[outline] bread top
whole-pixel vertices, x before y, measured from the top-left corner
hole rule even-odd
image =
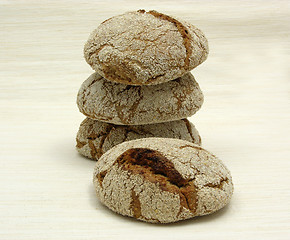
[[[173,80],[183,75],[206,60],[209,51],[207,40],[201,30],[189,23],[155,11],[138,10],[134,12],[130,12],[110,18],[100,24],[98,28],[92,32],[84,48],[84,55],[87,62],[91,67],[108,80],[133,85],[153,85]]]

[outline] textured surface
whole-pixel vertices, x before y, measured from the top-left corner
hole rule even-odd
[[[193,124],[186,119],[163,123],[144,125],[131,125],[133,126],[115,125],[86,118],[81,124],[76,137],[77,144],[76,147],[79,153],[87,157],[95,160],[99,159],[102,155],[104,153],[114,146],[125,141],[126,141],[149,137],[153,137],[174,138],[186,140],[199,145],[201,144],[201,139],[198,132]]]
[[[138,232],[138,240],[194,240],[227,240],[289,240],[290,158],[289,124],[290,120],[289,42],[289,1],[260,0],[230,1],[189,0],[132,1],[72,1],[0,0],[0,43],[0,111],[0,167],[0,240],[108,240],[135,239]],[[91,30],[108,17],[141,8],[152,9],[182,18],[195,24],[203,30],[209,40],[210,52],[208,59],[192,71],[203,91],[206,100],[200,111],[189,119],[196,127],[201,135],[203,147],[218,155],[230,170],[234,180],[235,190],[231,201],[225,208],[213,214],[167,225],[148,224],[115,214],[97,201],[92,182],[92,170],[97,162],[84,159],[75,149],[75,138],[80,124],[84,117],[79,111],[75,103],[77,92],[83,81],[92,73],[92,68],[83,60],[83,47]]]
[[[183,140],[167,138],[146,138],[125,142],[116,146],[104,154],[99,160],[96,165],[94,175],[94,183],[97,195],[101,202],[102,202],[111,209],[123,215],[134,217],[140,220],[151,222],[168,223],[208,214],[215,212],[225,206],[229,201],[233,192],[233,188],[232,179],[229,171],[223,163],[215,156],[199,146]]]
[[[116,83],[106,80],[97,73],[93,73],[82,85],[77,96],[77,103],[80,111],[85,115],[91,118],[115,124],[126,125],[135,125],[157,123],[177,120],[191,116],[200,109],[203,102],[203,95],[197,83],[191,73],[188,73],[176,80],[156,85],[148,86],[135,86]]]
[[[203,62],[207,58],[208,52],[208,45],[207,40],[202,32],[194,26],[188,23],[155,11],[150,11],[138,10],[140,11],[130,12],[110,18],[101,23],[99,27],[92,32],[85,46],[84,51],[85,59],[92,67],[96,71],[108,80],[134,85],[147,85],[156,84],[173,80],[181,76]]]

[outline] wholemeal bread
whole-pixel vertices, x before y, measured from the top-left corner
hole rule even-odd
[[[110,209],[120,214],[133,217],[143,221],[166,223],[173,222],[212,213],[224,207],[229,202],[233,192],[233,185],[231,175],[226,166],[215,156],[206,150],[199,146],[184,140],[164,138],[146,138],[125,142],[116,146],[105,153],[98,161],[95,168],[93,181],[98,199]]]
[[[76,148],[79,153],[93,160],[98,160],[102,155],[104,153],[113,147],[125,141],[133,140],[143,138],[152,137],[175,138],[186,140],[199,145],[201,144],[201,139],[198,132],[193,124],[186,119],[169,122],[154,124],[124,126],[126,125],[116,125],[87,118],[81,123],[76,139],[77,144]]]
[[[199,110],[203,102],[203,95],[199,87],[192,74],[188,73],[176,80],[152,86],[135,86],[116,83],[106,80],[97,73],[94,73],[83,83],[78,93],[77,102],[79,109],[83,114],[90,118],[119,125],[135,125],[150,124],[178,120],[192,116],[195,112]]]
[[[153,85],[173,80],[180,77],[206,60],[209,51],[207,40],[201,30],[189,23],[155,11],[150,11],[138,10],[140,11],[130,12],[110,18],[100,24],[98,28],[92,32],[84,48],[84,55],[87,62],[97,72],[108,80],[133,85]]]

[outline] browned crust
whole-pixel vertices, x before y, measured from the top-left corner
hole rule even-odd
[[[224,183],[227,183],[229,179],[227,178],[223,179],[222,178],[219,184],[213,184],[211,183],[204,185],[206,187],[217,188],[222,190]]]
[[[99,81],[100,78],[97,78],[93,80],[87,87],[88,90],[92,85],[98,81]],[[86,99],[84,94],[82,98],[83,104],[82,102],[83,106],[85,105],[87,100]]]
[[[103,150],[103,145],[106,139],[111,134],[111,130],[114,128],[113,125],[108,125],[107,129],[105,131],[106,134],[103,135],[100,141],[100,144],[98,150],[97,158],[100,158],[103,154],[104,153]]]
[[[188,131],[192,139],[194,139],[194,137],[192,133],[192,128],[189,121],[186,119],[182,119],[185,123]]]
[[[160,13],[154,10],[152,10],[147,12],[147,13],[153,15],[153,16],[161,19],[166,20],[174,24],[178,30],[181,35],[183,39],[183,43],[185,47],[186,51],[186,55],[185,62],[183,67],[186,71],[187,70],[189,69],[190,57],[192,53],[192,49],[191,42],[192,38],[191,35],[186,27],[180,22],[174,18],[170,16]],[[139,13],[145,13],[145,11],[144,10],[140,10],[143,11]]]
[[[93,140],[89,140],[88,143],[90,150],[91,150],[90,153],[93,160],[97,160],[96,156],[98,152],[98,148],[97,150],[94,144]]]
[[[97,178],[101,187],[102,187],[102,183],[104,179],[105,175],[106,177],[107,171],[106,169],[105,171],[103,171],[97,174]]]
[[[130,111],[130,113],[128,117],[128,119],[130,122],[135,113],[137,108],[138,107],[140,103],[143,98],[143,95],[141,91],[141,86],[140,86],[136,88],[138,88],[138,93],[139,99],[136,99],[136,100],[132,106],[129,111]]]
[[[105,131],[98,134],[94,133],[91,129],[93,128],[93,125],[91,125],[89,130],[87,131],[92,133],[90,134],[89,134],[87,138],[88,140],[88,145],[91,151],[90,150],[91,158],[94,160],[96,160],[100,158],[103,154],[103,145],[107,137],[110,135],[111,131],[114,127],[114,125],[109,124],[105,130]],[[101,137],[99,145],[98,149],[94,144],[94,139]],[[77,147],[82,145],[79,144],[78,145],[78,141],[77,139]]]
[[[166,74],[164,73],[159,75],[158,75],[154,77],[150,78],[145,82],[147,83],[151,83],[155,81],[157,79],[164,76]]]
[[[102,24],[112,19],[114,17],[110,17],[112,18],[109,18],[105,20],[100,24]]]
[[[186,147],[193,148],[199,150],[204,150],[202,147],[189,145],[182,145],[184,146],[180,146],[179,149],[188,148]]]
[[[139,199],[139,195],[138,197],[133,189],[131,192],[131,198],[132,200],[130,205],[133,213],[133,217],[135,218],[139,218],[141,215],[141,204]]]
[[[115,107],[117,114],[119,118],[122,122],[124,124],[131,122],[132,118],[133,118],[135,113],[136,113],[136,110],[140,103],[143,98],[143,95],[141,90],[141,86],[134,86],[135,89],[137,89],[137,95],[138,97],[133,104],[128,110],[129,114],[127,118],[124,117],[124,112],[123,110],[126,105],[121,105],[121,102],[119,101],[114,104],[116,104]],[[133,86],[129,85],[128,84],[125,90],[128,90]]]
[[[159,152],[155,150],[144,148],[133,148],[126,151],[121,155],[117,158],[114,164],[118,164],[122,169],[130,172],[134,174],[143,176],[145,179],[157,185],[161,190],[170,192],[176,194],[180,195],[180,205],[194,213],[196,212],[197,204],[197,197],[196,188],[193,182],[193,179],[184,179],[180,173],[176,170],[173,163],[165,157]]]
[[[102,71],[106,79],[114,79],[114,81],[124,84],[131,84],[132,82],[130,75],[131,73],[132,75],[133,71],[129,71],[128,66],[130,65],[126,65],[125,62],[125,61],[121,62],[120,62],[113,67],[111,66],[109,67],[103,64],[102,65]],[[127,73],[125,72],[126,68],[128,72]],[[93,54],[98,54],[94,52]],[[118,78],[114,77],[117,76],[118,76]]]
[[[77,144],[76,145],[77,148],[81,148],[87,144],[86,142],[81,142],[80,140],[76,139]]]

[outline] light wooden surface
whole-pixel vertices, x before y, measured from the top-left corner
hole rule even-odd
[[[290,239],[290,158],[289,123],[290,119],[289,76],[289,1],[145,1],[79,1],[16,1],[0,0],[0,107],[1,111],[0,126],[0,240],[33,239],[230,239]],[[209,39],[210,53],[208,60],[192,71],[205,94],[205,102],[201,110],[191,119],[202,136],[203,146],[220,157],[232,172],[235,189],[233,198],[229,206],[213,215],[168,225],[158,225],[148,224],[114,214],[97,201],[92,184],[92,174],[95,163],[80,156],[75,150],[75,137],[79,124],[84,117],[79,113],[75,103],[77,91],[81,83],[93,72],[83,59],[83,45],[91,31],[102,21],[111,16],[139,8],[154,9],[183,18],[201,28]]]

